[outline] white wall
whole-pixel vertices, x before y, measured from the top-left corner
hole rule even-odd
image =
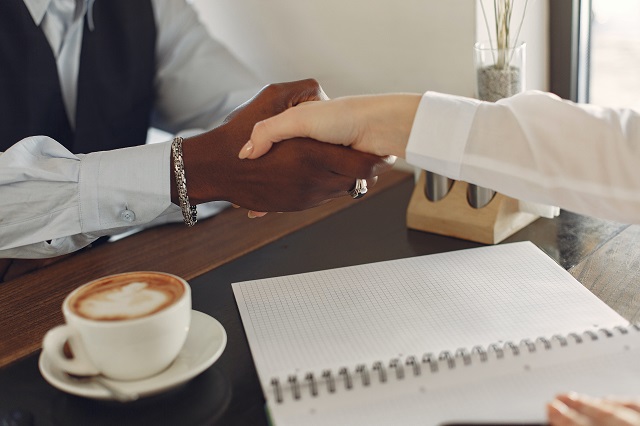
[[[242,60],[254,69],[265,82],[287,81],[311,77],[316,78],[330,97],[358,94],[406,91],[421,92],[431,90],[474,97],[475,83],[473,47],[476,40],[487,40],[486,29],[477,0],[193,0],[210,32],[229,47]],[[548,86],[548,40],[548,0],[529,0],[521,37],[527,44],[527,87],[545,90]],[[515,0],[519,4],[514,13],[517,17],[525,0]],[[489,11],[493,11],[493,0],[484,0]],[[399,162],[400,167],[407,168],[406,163]]]
[[[548,0],[529,0],[520,35],[518,40],[526,42],[526,89],[548,90],[549,50]],[[514,37],[523,15],[525,0],[514,0],[514,10],[512,15],[511,30]],[[488,41],[487,29],[479,2],[477,8],[476,37],[478,41]],[[493,0],[477,0],[483,2],[489,23],[489,27],[492,32],[492,40],[495,36],[493,13],[494,9]]]

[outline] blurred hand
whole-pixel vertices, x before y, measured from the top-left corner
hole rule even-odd
[[[255,123],[263,120],[301,103],[325,98],[324,94],[315,79],[288,83],[274,84],[267,86],[249,101],[234,111],[220,127],[184,141],[183,150],[189,197],[192,204],[215,200],[225,200],[256,212],[294,211],[310,208],[346,194],[353,187],[357,178],[367,179],[369,185],[374,185],[377,175],[390,169],[395,158],[364,154],[342,146],[333,146],[306,139],[298,139],[279,144],[270,155],[255,161],[242,161],[237,154],[243,144],[248,140]],[[177,202],[177,191],[172,177],[172,200]]]
[[[640,426],[640,399],[632,400],[620,400],[604,398],[595,398],[573,393],[560,395],[552,402],[548,406],[548,418],[551,425],[556,426]]]
[[[391,155],[405,157],[406,147],[416,111],[421,98],[419,94],[389,94],[381,95],[345,97],[323,102],[307,102],[287,110],[276,116],[257,123],[254,128],[249,141],[238,154],[240,158],[258,158],[270,150],[274,143],[296,137],[308,137],[321,141],[339,145],[350,146],[357,150],[378,155]]]

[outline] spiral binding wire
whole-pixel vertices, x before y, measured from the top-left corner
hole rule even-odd
[[[425,373],[436,374],[445,366],[447,370],[472,364],[474,356],[482,363],[487,363],[492,355],[497,361],[508,357],[517,357],[523,352],[534,353],[540,349],[545,351],[553,349],[554,342],[562,348],[575,344],[582,344],[585,340],[596,341],[602,337],[606,339],[614,337],[616,332],[621,335],[627,335],[630,328],[640,333],[640,324],[632,324],[627,327],[617,326],[612,329],[601,328],[596,331],[588,330],[581,333],[570,333],[565,336],[555,335],[548,339],[544,337],[539,337],[534,340],[524,339],[517,345],[509,341],[502,344],[492,344],[485,348],[479,345],[474,346],[469,352],[466,348],[459,348],[455,352],[443,351],[439,354],[426,353],[420,358],[413,356],[407,356],[403,361],[399,358],[394,358],[385,363],[377,361],[368,366],[364,364],[358,364],[352,369],[345,367],[338,368],[337,375],[330,369],[323,370],[319,378],[312,371],[304,374],[304,381],[308,386],[310,396],[317,397],[320,392],[325,390],[329,393],[335,393],[343,387],[347,390],[353,389],[356,379],[364,387],[372,386],[372,377],[376,377],[378,383],[385,384],[391,377],[397,380],[403,380],[408,374],[415,377],[421,376]],[[288,389],[295,401],[303,397],[301,384],[298,375],[294,374],[287,377]],[[273,377],[270,382],[276,402],[280,403],[284,401],[285,389],[279,378]],[[344,385],[339,388],[336,384],[339,380]]]

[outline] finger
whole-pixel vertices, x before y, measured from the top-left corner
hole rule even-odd
[[[628,398],[612,396],[608,396],[603,398],[604,400],[613,404],[623,406],[633,410],[640,413],[640,400],[636,398]]]
[[[617,401],[616,403],[627,408],[639,413],[640,415],[640,403],[637,401]]]
[[[252,154],[255,148],[253,141],[250,140],[244,144],[238,155],[238,159],[244,159],[249,158]],[[269,151],[274,143],[270,142],[265,142],[262,149],[264,152],[258,156],[260,156]],[[253,158],[258,158],[256,157],[250,157]]]
[[[552,426],[592,426],[590,420],[576,411],[570,408],[560,400],[556,399],[547,405],[547,414],[549,422]]]
[[[640,415],[636,412],[623,406],[612,403],[602,399],[585,396],[574,393],[565,395],[561,395],[557,398],[569,407],[589,418],[593,424],[599,425],[624,426],[631,426],[640,424]]]
[[[312,78],[310,79],[300,80],[296,82],[284,83],[284,84],[288,85],[290,91],[293,91],[293,96],[290,98],[289,107],[295,106],[301,103],[312,101],[325,100],[329,99],[321,86],[317,80]]]
[[[319,86],[318,100],[325,101],[330,99],[326,94],[321,86],[320,88]]]
[[[364,153],[350,148],[341,146],[339,147],[329,147],[333,149],[340,149],[339,155],[326,155],[317,157],[322,159],[324,167],[333,172],[338,174],[355,178],[370,179],[387,172],[392,169],[394,163],[397,157],[392,156],[380,157],[373,154]],[[310,146],[308,150],[322,149],[322,144],[313,144],[316,146]]]
[[[263,217],[263,216],[267,215],[267,212],[261,212],[250,210],[248,213],[248,217],[252,219],[255,218]]]
[[[374,176],[373,178],[367,179],[366,178],[368,188],[371,188],[375,186],[377,182],[378,178],[378,176]]]

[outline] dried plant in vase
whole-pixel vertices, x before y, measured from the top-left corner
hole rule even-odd
[[[525,64],[525,44],[518,41],[521,28],[524,21],[528,0],[525,0],[522,16],[513,43],[511,36],[511,24],[515,0],[493,0],[495,23],[495,35],[492,36],[483,0],[479,0],[489,36],[489,43],[476,43],[477,95],[479,99],[494,102],[500,99],[523,91],[525,86],[524,68]]]

